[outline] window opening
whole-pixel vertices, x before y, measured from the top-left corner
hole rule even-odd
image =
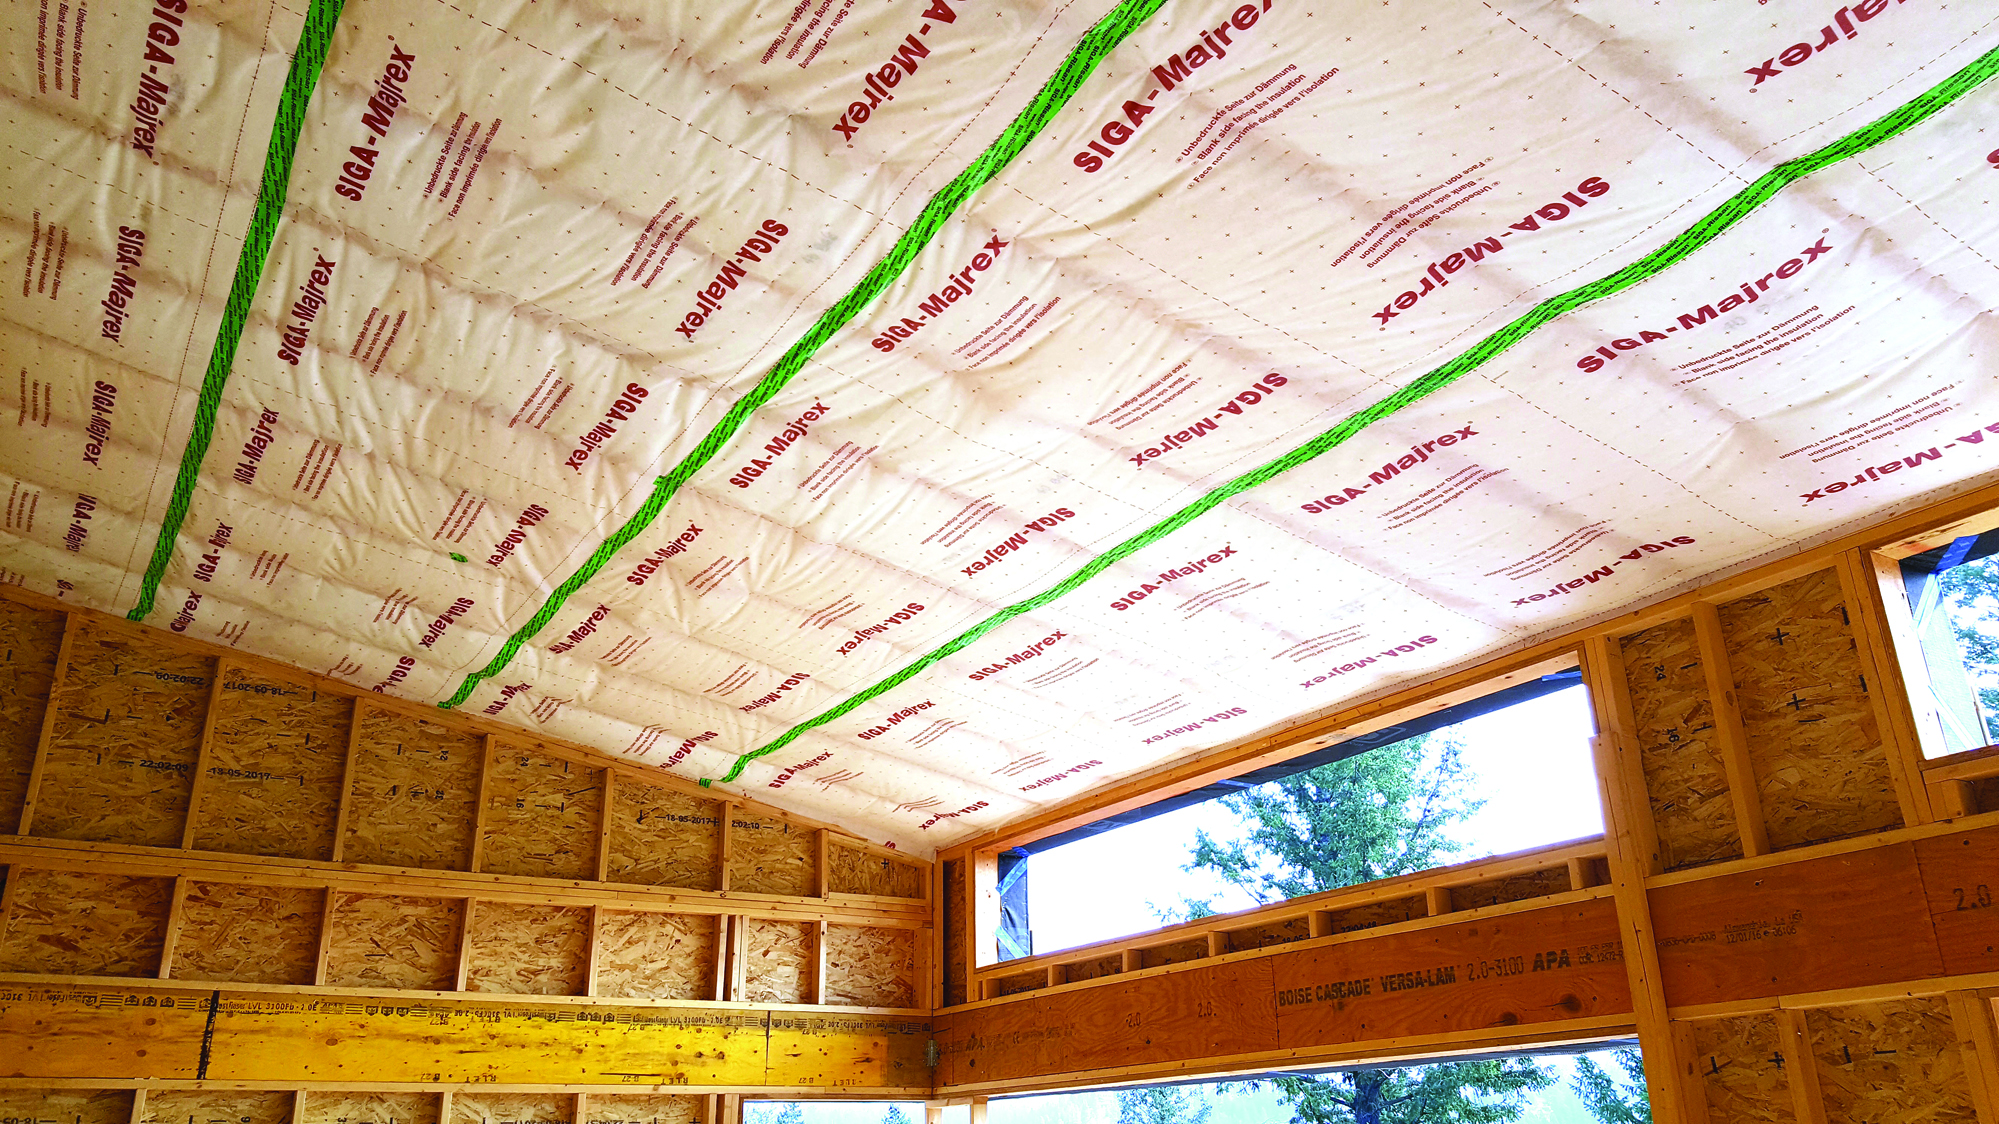
[[[743,1124],[925,1124],[926,1110],[923,1101],[882,1102],[850,1101],[746,1101],[743,1105]]]
[[[1942,737],[1942,755],[1974,750],[1999,742],[1999,530],[1989,530],[1902,560],[1900,567]]]
[[[1318,892],[1600,834],[1601,810],[1589,744],[1595,725],[1578,671],[1571,669],[1204,789],[1200,801],[1178,799],[1046,840],[1002,857],[1001,878],[1011,893],[1024,882],[1034,928],[1001,936],[1000,960],[1088,945],[1215,913],[1230,913]],[[1017,921],[1025,929],[1030,911],[1022,908]]]
[[[1494,1124],[1635,1124],[1651,1120],[1636,1044],[1596,1044],[1571,1049],[1545,1048],[1533,1054],[1514,1053],[1462,1058],[1416,1066],[1385,1065],[1277,1072],[1223,1081],[1174,1083],[1111,1090],[1019,1096],[992,1100],[987,1108],[990,1124],[1345,1124],[1362,1121],[1384,1124],[1430,1124],[1455,1121]]]

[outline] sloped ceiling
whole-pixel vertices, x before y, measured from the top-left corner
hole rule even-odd
[[[4,580],[410,699],[482,713],[766,799],[920,853],[1118,778],[1509,646],[1847,524],[1965,487],[1999,467],[1999,205],[1999,9],[1970,1],[1652,4],[1633,1],[819,0],[755,5],[616,0],[30,1],[5,6],[4,193]]]

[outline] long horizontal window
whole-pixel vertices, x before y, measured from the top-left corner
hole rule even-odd
[[[1572,672],[1545,680],[1500,707],[1474,706],[1436,716],[1435,728],[1340,756],[1276,777],[1253,776],[1210,790],[1206,798],[1169,811],[1056,840],[1052,848],[1002,857],[1003,922],[999,955],[1002,960],[1110,940],[1168,924],[1598,834],[1603,828],[1589,741],[1594,731],[1587,695]]]

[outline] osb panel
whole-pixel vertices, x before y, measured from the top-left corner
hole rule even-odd
[[[826,932],[824,1003],[885,1007],[913,1007],[916,1002],[916,933],[912,930],[829,925]],[[1045,983],[1045,968],[1038,973]]]
[[[483,738],[431,722],[371,708],[362,708],[360,743],[354,761],[353,805],[349,813],[343,856],[344,861],[432,869],[466,869],[470,862]]]
[[[1718,607],[1770,843],[1773,850],[1900,827],[1900,812],[1837,577],[1827,569]]]
[[[37,610],[9,601],[0,601],[0,832],[11,833],[17,825],[41,731],[64,625],[64,613]]]
[[[1999,777],[1977,779],[1971,782],[1972,794],[1971,812],[1999,811]]]
[[[353,702],[350,697],[319,692],[309,685],[257,674],[233,665],[226,671],[195,819],[194,847],[198,849],[317,860],[331,859]]]
[[[453,1096],[450,1124],[573,1124],[575,1099],[573,1095],[470,1092],[460,1091]]]
[[[1742,856],[1723,764],[1717,752],[1713,712],[1692,619],[1673,620],[1621,639],[1621,650],[1643,771],[1665,868],[1675,870]]]
[[[524,994],[581,995],[585,989],[588,967],[589,909],[482,902],[474,907],[469,928],[467,990]]]
[[[211,1090],[177,1090],[173,1091],[148,1091],[140,1124],[291,1124],[294,1093],[280,1091]]]
[[[1450,888],[1452,906],[1459,911],[1492,905],[1525,900],[1566,892],[1571,888],[1568,872],[1565,866]]]
[[[1336,934],[1351,932],[1428,917],[1426,899],[1418,896],[1386,901],[1329,912],[1330,932]]]
[[[0,1121],[13,1121],[17,1124],[130,1124],[133,1095],[132,1090],[36,1089],[0,1089]]]
[[[1153,967],[1201,959],[1208,956],[1208,945],[1205,936],[1193,939],[1141,950],[1140,963],[1142,967]]]
[[[304,1098],[300,1124],[439,1124],[441,1096],[435,1093],[407,1093],[328,1091],[314,1091],[298,1094]]]
[[[1012,976],[1002,977],[993,981],[996,996],[1006,996],[1041,989],[1047,985],[1047,975],[1045,969],[1039,969]],[[839,1002],[852,1002],[846,999]]]
[[[835,843],[828,848],[828,888],[831,892],[877,895],[921,900],[924,896],[927,871],[915,865],[872,854]]]
[[[112,976],[156,976],[172,894],[172,879],[17,868],[8,870],[16,885],[4,935],[0,940],[0,971]]]
[[[340,893],[334,909],[326,981],[329,986],[367,987],[382,986],[403,989],[450,990],[454,984],[461,927],[462,901],[447,899]]]
[[[613,881],[706,890],[718,889],[721,858],[719,802],[689,795],[620,775],[614,787],[607,877]]]
[[[1718,1124],[1789,1124],[1795,1120],[1789,1087],[1781,1058],[1774,1015],[1759,1015],[1694,1023],[1693,1028],[1695,1055],[1693,1061],[1704,1085],[1710,1119]]]
[[[1976,1124],[1963,1057],[1945,998],[1934,996],[1806,1011],[1807,1026],[1829,1124]]]
[[[173,979],[282,984],[311,984],[316,962],[325,891],[317,889],[192,882],[183,905],[183,920],[171,969]]]
[[[598,995],[609,998],[666,999],[714,999],[717,949],[717,919],[709,916],[603,910],[598,922]]]
[[[939,923],[943,928],[944,960],[943,970],[945,1005],[952,1006],[967,1002],[966,955],[966,919],[957,903],[967,900],[966,889],[966,863],[962,860],[944,861],[944,893],[938,905]]]
[[[503,743],[498,749],[487,778],[486,834],[482,854],[483,871],[521,876],[588,880],[596,877],[598,835],[603,807],[603,770],[572,763],[522,745]]]
[[[815,961],[813,924],[750,918],[746,920],[744,992],[743,1000],[752,1003],[804,1003],[809,1001],[812,969]]]
[[[584,1124],[698,1124],[701,1098],[693,1096],[657,1095],[601,1095],[593,1093],[587,1098]]]
[[[1224,934],[1226,950],[1230,952],[1248,950],[1295,942],[1311,938],[1309,917],[1301,916],[1248,928],[1230,931]]]
[[[817,893],[817,843],[815,831],[798,827],[781,818],[736,811],[731,817],[729,888],[733,891],[800,896],[809,896]]]
[[[212,658],[181,654],[143,637],[116,637],[88,624],[75,639],[62,683],[57,688],[58,716],[34,811],[32,834],[49,837],[167,847],[179,847],[215,664]]]
[[[1104,976],[1118,974],[1122,971],[1122,953],[1115,953],[1096,959],[1066,965],[1066,982],[1079,982]]]

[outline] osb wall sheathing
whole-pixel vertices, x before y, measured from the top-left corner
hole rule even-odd
[[[1900,811],[1836,573],[1826,569],[1717,607],[1754,772],[1773,850],[1900,827]]]
[[[1035,990],[1046,986],[1046,970],[1038,969],[1012,976],[1002,977],[992,982],[994,995],[1002,997]]]
[[[1140,950],[1140,966],[1148,968],[1201,959],[1209,955],[1206,936]]]
[[[483,744],[481,736],[374,708],[361,708],[360,739],[353,766],[354,779],[343,854],[344,861],[432,869],[466,869],[470,863]]]
[[[721,804],[620,775],[614,787],[607,876],[612,881],[703,890],[718,889],[721,860]]]
[[[462,900],[338,893],[332,915],[326,982],[328,986],[379,987],[425,990],[453,990],[462,922]]]
[[[17,825],[31,773],[66,618],[59,612],[35,610],[10,601],[0,601],[0,832],[12,833]]]
[[[1311,938],[1309,917],[1300,916],[1249,928],[1229,931],[1224,934],[1225,950],[1229,952],[1249,950],[1299,941]]]
[[[315,860],[331,859],[353,700],[345,696],[323,693],[309,685],[226,667],[209,752],[203,768],[193,844],[196,849]]]
[[[1066,982],[1078,982],[1103,976],[1119,974],[1122,970],[1122,953],[1115,953],[1092,960],[1065,965]]]
[[[172,979],[281,984],[312,984],[326,891],[318,889],[191,882],[183,904],[182,924],[171,969]]]
[[[962,910],[953,903],[966,900],[966,862],[961,859],[943,862],[944,891],[941,900],[936,903],[939,924],[943,932],[944,957],[943,974],[946,1007],[967,1002],[968,982],[966,975],[965,935],[966,919],[960,915]]]
[[[1330,932],[1336,934],[1358,931],[1425,917],[1429,915],[1426,900],[1420,896],[1396,899],[1329,912]]]
[[[0,1089],[0,1120],[10,1119],[25,1124],[130,1124],[133,1096],[132,1090],[32,1089]]]
[[[655,1095],[601,1095],[592,1093],[588,1098],[582,1124],[698,1124],[701,1098],[693,1096]]]
[[[453,1097],[449,1124],[573,1124],[575,1100],[573,1095],[470,1092],[458,1092]]]
[[[487,872],[521,876],[588,880],[596,877],[598,835],[603,809],[603,771],[553,757],[521,744],[500,743],[487,776],[485,837],[480,868]]]
[[[299,1124],[438,1124],[442,1097],[436,1093],[406,1093],[327,1091],[309,1091],[298,1094],[303,1100]]]
[[[140,1124],[291,1124],[294,1093],[280,1091],[213,1090],[148,1091]]]
[[[1568,891],[1571,887],[1568,872],[1566,866],[1449,888],[1452,906],[1459,911],[1547,896]]]
[[[1795,1120],[1789,1086],[1783,1064],[1773,1015],[1759,1015],[1693,1023],[1694,1063],[1704,1086],[1709,1118],[1717,1124],[1792,1124]]]
[[[717,918],[711,916],[602,910],[598,925],[598,993],[601,997],[670,1000],[715,998],[716,958],[718,954]]]
[[[155,976],[158,970],[173,888],[171,879],[92,874],[13,867],[9,871],[14,893],[4,935],[0,935],[0,971],[107,976]]]
[[[834,925],[826,926],[825,973],[822,1003],[885,1007],[911,1007],[915,1005],[916,955],[916,934],[913,930]]]
[[[57,699],[58,714],[34,809],[31,832],[38,836],[166,847],[179,847],[214,673],[215,659],[183,654],[145,638],[111,636],[94,625],[85,625],[74,641]]]
[[[835,843],[828,850],[828,888],[830,892],[863,894],[921,900],[924,896],[925,872],[922,868]]]
[[[1964,1063],[1946,999],[1934,996],[1806,1011],[1806,1023],[1829,1124],[1977,1124]]]
[[[752,1003],[804,1003],[810,1001],[811,975],[816,958],[814,946],[815,928],[812,924],[749,918],[746,922],[745,955],[746,971],[743,1000]]]
[[[735,891],[809,897],[817,893],[817,833],[774,816],[760,816],[734,808],[730,825],[729,889]]]
[[[466,990],[522,994],[583,995],[588,975],[590,910],[582,908],[480,902],[474,906],[468,925],[468,955]]]
[[[1676,870],[1743,856],[1723,765],[1716,751],[1714,717],[1692,619],[1670,621],[1621,639],[1621,652],[1643,772],[1665,869]]]

